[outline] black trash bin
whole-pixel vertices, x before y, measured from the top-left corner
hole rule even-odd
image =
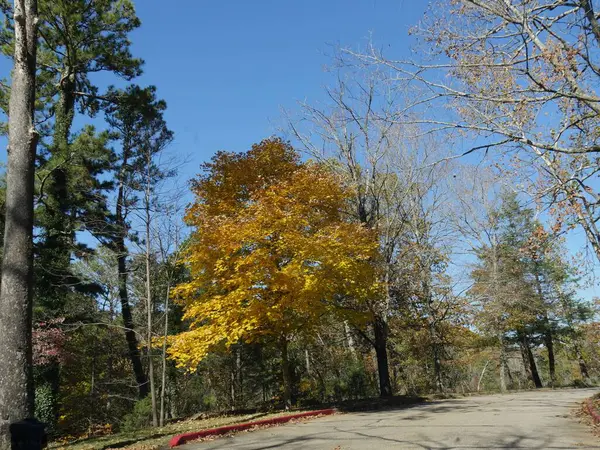
[[[10,425],[11,445],[13,450],[40,450],[46,447],[47,443],[47,438],[45,430],[45,425],[35,419],[26,419],[22,421],[16,422]]]

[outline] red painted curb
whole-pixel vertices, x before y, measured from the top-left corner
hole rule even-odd
[[[588,398],[585,405],[587,411],[592,418],[593,422],[596,424],[600,423],[600,415],[598,411],[596,409],[593,404],[593,398]]]
[[[327,409],[323,410],[312,411],[267,419],[226,426],[181,434],[174,436],[169,442],[169,447],[172,448],[183,444],[187,442],[209,436],[213,436],[225,434],[229,432],[246,430],[256,426],[267,425],[274,425],[289,422],[290,420],[307,417],[322,415],[330,415],[338,412],[334,409]]]

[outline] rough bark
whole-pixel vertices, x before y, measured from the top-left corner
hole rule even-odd
[[[120,179],[117,197],[116,214],[116,219],[117,231],[115,239],[115,245],[117,253],[118,275],[119,295],[121,306],[121,312],[124,324],[125,332],[125,336],[128,346],[128,355],[131,362],[138,387],[138,396],[141,399],[147,396],[149,392],[148,379],[143,369],[137,338],[135,331],[131,309],[128,296],[128,281],[127,260],[128,252],[125,241],[127,226],[124,214],[125,197],[124,174],[120,174]],[[128,160],[125,148],[122,166],[122,170],[126,170]]]
[[[7,166],[6,212],[0,298],[0,449],[10,449],[10,439],[8,427],[11,423],[33,416],[32,349],[31,345],[32,323],[33,262],[33,241],[34,165],[38,136],[34,128],[35,77],[37,42],[37,0],[14,0],[14,27],[15,47],[8,121],[9,140]]]
[[[374,345],[376,353],[378,369],[378,373],[380,392],[380,396],[384,398],[392,396],[392,392],[390,379],[387,349],[388,329],[388,325],[384,318],[380,317],[376,317],[373,323],[374,339]]]

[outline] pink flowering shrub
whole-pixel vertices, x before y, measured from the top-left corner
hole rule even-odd
[[[64,322],[64,318],[59,318],[48,321],[34,324],[32,337],[33,351],[33,362],[35,366],[43,366],[55,362],[64,362],[65,355],[64,352],[64,346],[67,340],[66,334],[60,325]]]

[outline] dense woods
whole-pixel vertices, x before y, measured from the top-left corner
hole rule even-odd
[[[0,103],[6,120],[2,130],[9,142],[6,170],[0,189],[3,254],[0,302],[0,449],[8,448],[8,423],[33,416],[45,423],[52,438],[74,438],[154,426],[200,413],[326,405],[369,398],[596,385],[600,375],[600,326],[597,300],[586,294],[600,253],[598,218],[600,29],[596,1],[490,0],[439,0],[413,30],[416,48],[433,47],[413,60],[398,60],[372,45],[364,51],[340,47],[331,61],[338,77],[325,91],[326,102],[304,102],[286,113],[280,136],[267,136],[240,152],[220,148],[186,181],[178,173],[186,157],[170,150],[174,139],[160,87],[136,84],[145,64],[132,52],[131,33],[141,25],[131,0],[0,0],[5,21],[0,36],[2,52],[14,65],[10,83],[0,85]],[[586,241],[581,249],[574,246],[570,236],[580,230]]]

